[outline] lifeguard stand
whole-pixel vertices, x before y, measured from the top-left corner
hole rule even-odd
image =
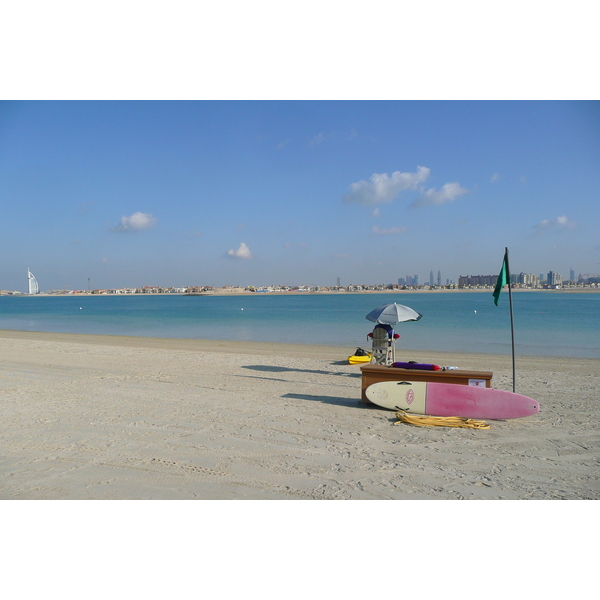
[[[390,325],[382,324],[377,324],[372,332],[367,336],[372,339],[372,357],[370,362],[373,364],[390,365],[395,361],[395,342],[400,336],[394,332]]]

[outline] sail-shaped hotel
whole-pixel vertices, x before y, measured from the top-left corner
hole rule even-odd
[[[29,290],[29,294],[38,294],[39,292],[39,288],[38,283],[36,279],[29,269],[28,270]]]

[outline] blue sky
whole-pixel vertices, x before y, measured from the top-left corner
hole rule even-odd
[[[443,281],[463,275],[498,273],[505,246],[509,246],[512,272],[542,273],[551,270],[563,273],[600,273],[600,103],[571,101],[5,101],[0,104],[0,289],[26,290],[27,267],[36,275],[42,289],[86,289],[89,277],[93,287],[280,284],[334,285],[339,276],[342,283],[392,283],[409,274],[419,274],[421,282],[440,269]]]

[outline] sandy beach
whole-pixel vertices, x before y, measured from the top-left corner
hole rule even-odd
[[[540,415],[507,421],[490,421],[491,429],[420,428],[405,424],[395,425],[394,413],[360,402],[360,369],[345,360],[354,348],[0,331],[1,456],[0,499],[291,499],[357,500],[416,499],[600,499],[599,360],[517,356],[517,392],[536,398],[542,406]],[[419,353],[419,361],[493,372],[492,388],[512,390],[511,356]],[[402,361],[403,349],[398,349],[396,357]]]

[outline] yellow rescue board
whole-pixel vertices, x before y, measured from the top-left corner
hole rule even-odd
[[[363,356],[359,356],[353,355],[349,357],[348,358],[348,362],[351,364],[361,364],[368,363],[371,361],[372,355],[371,353],[366,354],[368,355]]]

